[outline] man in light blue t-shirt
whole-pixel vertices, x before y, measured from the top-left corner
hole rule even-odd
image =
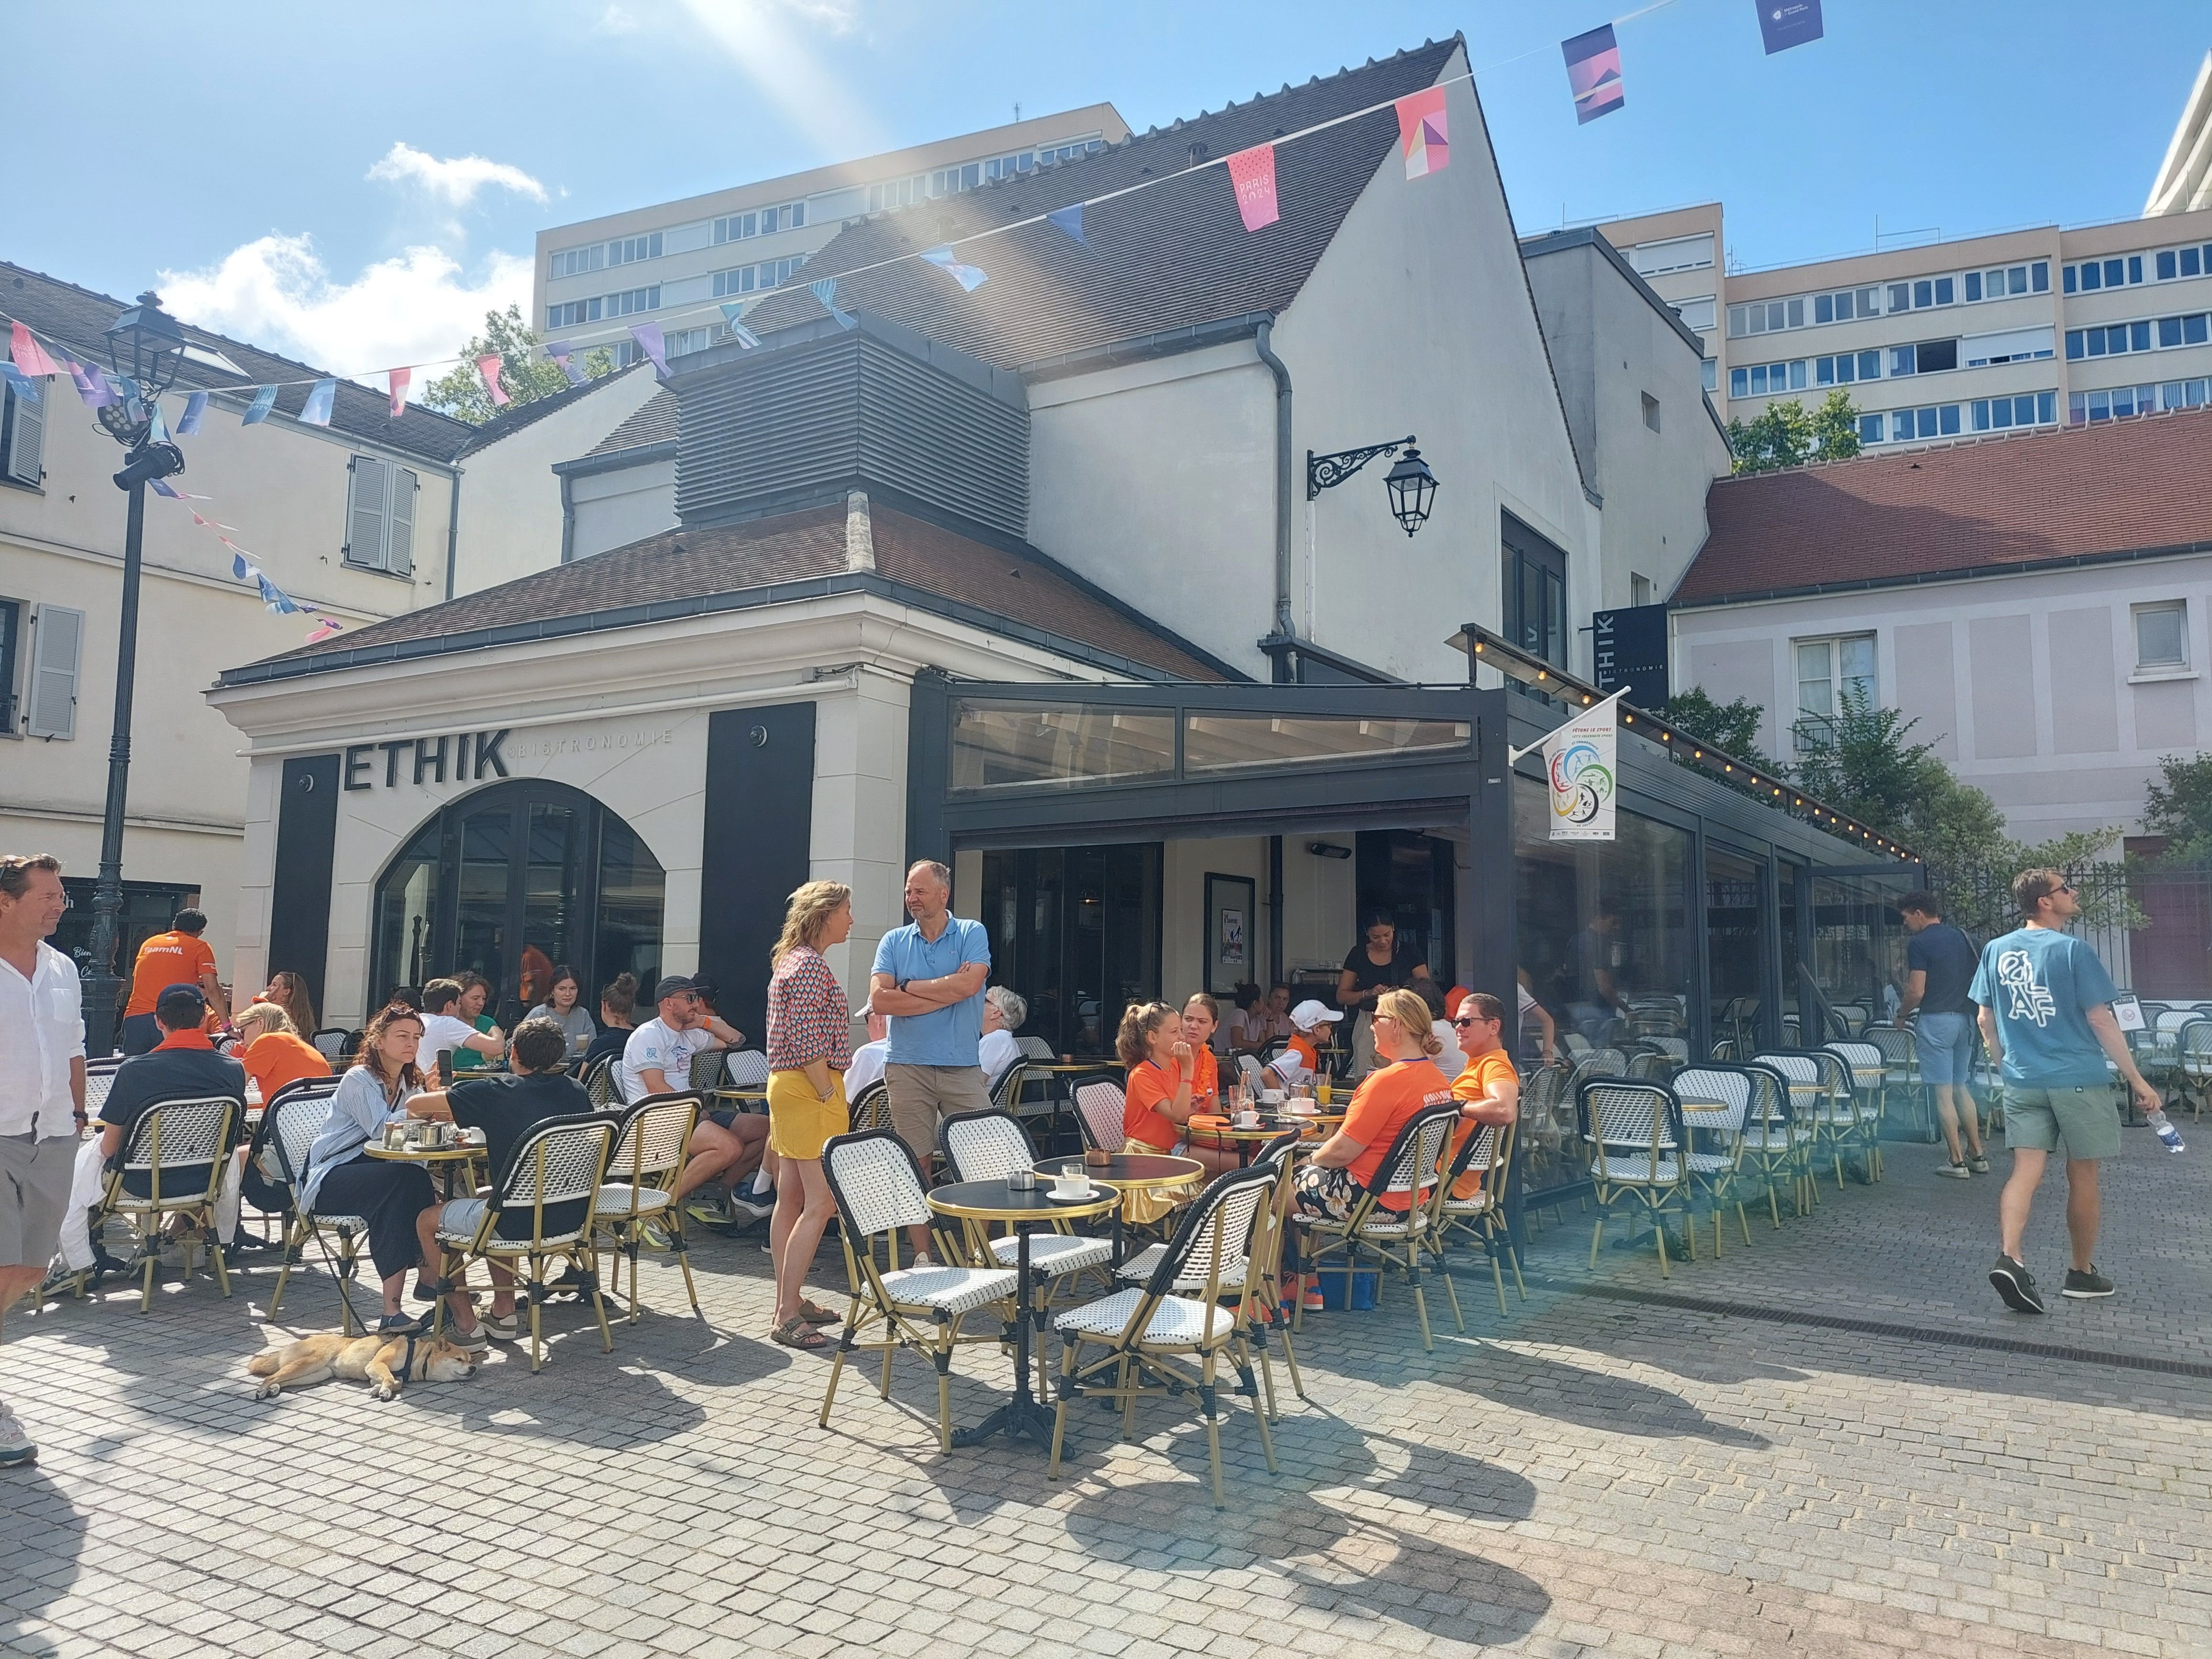
[[[2118,993],[2093,950],[2062,930],[2080,911],[2079,900],[2062,872],[2030,870],[2015,878],[2012,892],[2024,926],[1985,945],[1969,992],[1989,1053],[2002,1067],[2006,1141],[2013,1154],[2013,1170],[2000,1196],[2001,1252],[1988,1277],[2007,1304],[2018,1312],[2041,1314],[2043,1303],[2021,1255],[2024,1230],[2049,1154],[2063,1140],[2066,1148],[2071,1260],[2061,1294],[2076,1299],[2110,1296],[2115,1287],[2094,1268],[2093,1255],[2101,1216],[2097,1164],[2120,1152],[2119,1121],[2106,1060],[2111,1060],[2145,1112],[2159,1109],[2162,1098],[2139,1073],[2110,1005]]]
[[[980,922],[954,918],[949,912],[951,872],[943,864],[926,860],[915,864],[907,874],[903,903],[915,921],[887,933],[879,943],[872,966],[869,1007],[890,1018],[885,1080],[892,1126],[927,1171],[943,1115],[988,1109],[990,1103],[978,1059],[985,988],[991,962],[987,931]],[[915,1249],[926,1253],[927,1231],[915,1229]]]

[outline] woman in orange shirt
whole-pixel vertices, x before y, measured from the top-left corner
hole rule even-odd
[[[332,1074],[331,1061],[296,1031],[285,1009],[272,1002],[255,1002],[239,1014],[235,1024],[239,1044],[234,1054],[257,1086],[264,1106],[285,1085],[306,1079],[327,1077]]]
[[[1116,1053],[1128,1070],[1125,1091],[1124,1149],[1133,1153],[1157,1153],[1190,1158],[1204,1164],[1210,1175],[1237,1168],[1236,1155],[1188,1145],[1188,1125],[1194,1109],[1195,1058],[1176,1012],[1164,1003],[1130,1004],[1117,1034]]]
[[[1360,1085],[1349,1103],[1344,1122],[1298,1171],[1292,1196],[1299,1212],[1320,1218],[1340,1222],[1349,1215],[1364,1191],[1383,1176],[1382,1163],[1403,1125],[1422,1108],[1453,1102],[1449,1084],[1433,1060],[1441,1049],[1424,999],[1411,990],[1400,988],[1382,990],[1371,1015],[1377,1066]],[[1304,1281],[1305,1306],[1313,1310],[1321,1306],[1318,1275],[1310,1275]],[[1382,1194],[1382,1206],[1402,1212],[1410,1206],[1411,1194]],[[1299,1234],[1292,1229],[1286,1244],[1294,1250]],[[1298,1263],[1286,1259],[1286,1271],[1296,1274]]]

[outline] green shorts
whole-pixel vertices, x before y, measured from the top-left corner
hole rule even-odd
[[[2015,1149],[2056,1150],[2062,1138],[2069,1160],[2100,1160],[2118,1157],[2121,1150],[2120,1117],[2115,1093],[2110,1085],[2059,1088],[2037,1088],[2007,1083],[2004,1088],[2004,1119],[2007,1146]]]

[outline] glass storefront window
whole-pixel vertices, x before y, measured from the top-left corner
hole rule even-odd
[[[1735,854],[1709,844],[1705,861],[1705,915],[1708,982],[1713,1039],[1735,1042],[1739,1057],[1747,1057],[1759,1043],[1765,981],[1766,939],[1766,863],[1763,860]]]
[[[1832,1015],[1839,1017],[1854,1033],[1869,1022],[1890,1020],[1900,996],[1905,975],[1905,933],[1894,904],[1908,888],[1906,877],[1828,877],[1815,872],[1812,883],[1813,922],[1809,964],[1814,981]]]
[[[1157,844],[987,851],[983,855],[983,920],[990,933],[994,981],[1012,988],[1027,1000],[1030,1012],[1020,1034],[1041,1036],[1058,1052],[1088,1058],[1109,1055],[1127,1004],[1159,996],[1162,848]]]
[[[1171,777],[1174,772],[1176,716],[1171,710],[1119,709],[1092,705],[1022,706],[1008,703],[963,702],[957,705],[951,736],[951,787],[955,792],[1020,787],[1065,787]]]
[[[1228,713],[1188,716],[1185,739],[1185,769],[1188,773],[1313,762],[1339,762],[1468,747],[1472,728],[1467,722],[1347,717],[1290,717],[1256,714]]]
[[[382,1006],[387,992],[399,986],[420,988],[428,976],[429,953],[439,901],[441,832],[440,821],[434,818],[422,828],[380,881],[374,908],[373,956],[378,971],[370,988],[374,1008]]]

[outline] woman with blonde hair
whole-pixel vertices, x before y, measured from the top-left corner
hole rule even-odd
[[[1372,1022],[1376,1066],[1354,1091],[1342,1124],[1297,1172],[1293,1199],[1302,1213],[1341,1222],[1382,1173],[1382,1162],[1404,1124],[1425,1106],[1455,1103],[1450,1082],[1434,1062],[1443,1045],[1434,1034],[1428,1006],[1418,992],[1403,987],[1382,989],[1373,1004]],[[1286,1269],[1297,1285],[1298,1229],[1288,1231]],[[1377,1200],[1382,1207],[1402,1213],[1410,1206],[1411,1194],[1384,1194]],[[1304,1305],[1310,1310],[1322,1306],[1318,1274],[1304,1281]]]
[[[284,1008],[273,1001],[256,1001],[240,1012],[234,1022],[238,1041],[234,1054],[256,1085],[264,1107],[288,1085],[301,1079],[330,1076],[332,1069],[330,1061],[299,1032]]]
[[[819,1350],[828,1345],[818,1327],[837,1322],[837,1314],[803,1297],[804,1282],[835,1206],[821,1162],[824,1142],[850,1127],[842,1074],[849,1064],[849,1012],[842,988],[822,952],[846,940],[853,929],[852,890],[842,883],[813,880],[791,894],[781,934],[771,954],[773,971],[767,998],[769,1148],[776,1157],[776,1200],[769,1239],[775,1284],[772,1338],[784,1346]]]

